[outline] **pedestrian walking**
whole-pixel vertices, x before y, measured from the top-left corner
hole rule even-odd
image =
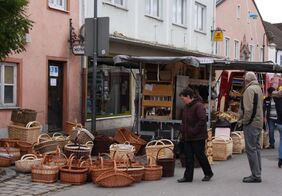
[[[185,88],[179,95],[181,99],[185,105],[182,114],[181,139],[183,143],[185,158],[185,167],[186,167],[183,178],[177,180],[179,183],[188,182],[193,182],[194,166],[194,155],[197,159],[203,171],[204,175],[203,181],[208,181],[212,178],[213,174],[209,163],[207,158],[205,154],[205,141],[207,138],[207,126],[206,122],[207,120],[205,108],[201,98],[198,96],[194,96],[194,91],[190,88]]]
[[[276,124],[279,131],[280,137],[278,152],[279,156],[278,167],[280,168],[282,165],[282,88],[281,91],[278,92],[278,95],[274,97],[275,105],[276,106],[277,118]]]
[[[270,87],[267,89],[268,95],[269,96],[264,99],[264,114],[266,121],[265,119],[265,124],[267,124],[269,136],[269,143],[270,145],[266,148],[270,149],[274,149],[275,147],[275,141],[274,132],[276,127],[277,119],[277,114],[274,100],[272,94],[275,89],[274,87]]]
[[[261,148],[259,140],[263,126],[263,96],[261,88],[257,80],[257,78],[254,72],[247,72],[245,75],[245,86],[241,100],[240,115],[240,119],[242,123],[245,139],[245,144],[246,152],[251,172],[251,175],[243,178],[243,183],[254,183],[261,182],[261,159],[260,150]]]

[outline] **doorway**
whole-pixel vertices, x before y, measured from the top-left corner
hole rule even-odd
[[[48,132],[58,132],[62,131],[63,122],[63,86],[64,82],[63,73],[64,62],[60,61],[48,61],[48,121],[47,119],[48,125]]]

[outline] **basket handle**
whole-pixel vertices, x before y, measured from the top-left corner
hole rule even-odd
[[[212,141],[213,141],[218,138],[219,139],[221,139],[216,142],[223,143],[227,143],[228,141],[232,141],[232,138],[230,137],[229,136],[228,140],[224,138],[227,136],[223,135],[220,135],[216,137],[212,137]],[[225,142],[220,141],[222,140]],[[223,137],[220,136],[225,136]]]
[[[75,128],[83,128],[82,124],[80,123],[76,123]]]
[[[167,142],[170,144],[174,144],[173,143],[171,140],[167,139],[160,139],[160,141],[164,143]]]
[[[32,121],[28,122],[28,124],[26,126],[26,128],[30,128],[32,125],[36,125],[34,126],[38,125],[40,128],[41,130],[42,128],[42,126],[40,122],[38,121]]]
[[[22,156],[21,159],[22,160],[33,160],[37,159],[37,156],[33,154],[26,154]]]
[[[235,135],[239,137],[241,140],[242,136],[240,134],[235,131],[236,132],[231,132],[231,135]]]
[[[153,160],[155,159],[156,161],[156,158],[152,156],[149,156],[148,159],[148,165],[149,167],[156,166],[156,164],[154,164]]]
[[[153,140],[149,142],[146,144],[146,148],[147,147],[154,144],[157,140]]]
[[[52,136],[53,139],[56,139],[58,137],[64,137],[62,133],[58,132],[55,132]]]
[[[40,139],[43,139],[44,141],[48,141],[53,139],[46,133],[42,133],[44,134],[40,134],[37,139],[37,143],[39,144],[40,143]],[[45,140],[44,138],[45,136]]]
[[[158,160],[159,153],[162,149],[167,148],[171,150],[173,154],[173,158],[174,157],[174,153],[172,149],[169,147],[163,147],[159,149],[157,153],[156,159]]]

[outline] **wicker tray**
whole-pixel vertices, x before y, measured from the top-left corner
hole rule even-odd
[[[42,128],[41,124],[37,121],[30,121],[25,127],[13,124],[9,125],[8,126],[8,134],[10,139],[17,139],[28,142],[33,144],[34,143],[36,142],[38,137],[40,134]]]

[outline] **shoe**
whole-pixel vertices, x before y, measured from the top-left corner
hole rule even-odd
[[[265,149],[274,149],[275,148],[274,145],[270,145]]]
[[[282,159],[279,159],[278,163],[278,167],[281,168],[282,164]]]
[[[205,175],[203,179],[201,180],[204,181],[210,181],[210,180],[213,176],[213,174],[209,175]]]
[[[248,176],[250,177],[244,177],[243,180],[244,183],[260,183],[262,181],[260,177]]]
[[[192,182],[193,181],[184,177],[182,178],[177,180],[178,183],[188,182]]]

